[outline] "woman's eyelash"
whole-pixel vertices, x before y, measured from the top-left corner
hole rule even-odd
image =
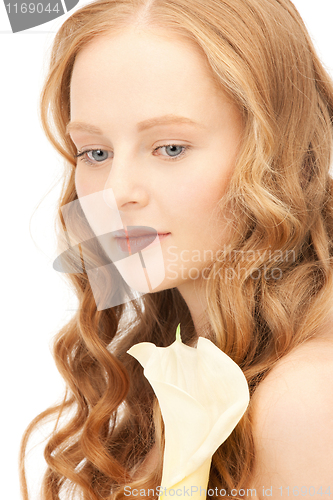
[[[191,150],[191,146],[187,145],[170,144],[166,144],[158,147],[154,149],[154,153],[158,150],[162,148],[171,147],[177,147],[182,148],[182,149],[181,153],[176,156],[172,157],[173,156],[162,155],[163,157],[167,159],[167,161],[173,161],[177,160],[183,156],[190,148]],[[92,152],[99,151],[107,151],[105,150],[100,149],[96,148],[98,149],[91,149],[83,151],[79,151],[78,154],[74,155],[74,158],[79,158],[81,162],[82,161],[86,163],[91,165],[91,164],[95,165],[99,163],[103,164],[104,160],[100,162],[96,161],[94,162],[83,156],[85,155]]]

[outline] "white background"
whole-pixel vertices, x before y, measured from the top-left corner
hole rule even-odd
[[[1,253],[4,265],[2,273],[1,326],[1,419],[0,423],[1,465],[0,497],[9,500],[20,500],[17,467],[17,458],[20,439],[25,428],[34,417],[61,397],[64,384],[56,369],[50,350],[51,339],[71,315],[76,307],[76,299],[71,295],[59,273],[53,270],[52,263],[56,256],[53,224],[56,200],[59,194],[62,162],[44,136],[38,116],[38,101],[49,49],[55,32],[69,14],[47,24],[19,33],[12,33],[3,2],[0,6],[0,50],[1,56],[0,77],[0,118],[1,212],[2,236]],[[324,64],[333,77],[333,33],[332,28],[333,0],[294,0],[309,30]],[[38,446],[29,454],[29,475],[33,500],[37,499],[37,481],[43,471],[42,446]],[[47,429],[34,439],[33,444],[47,435]],[[81,0],[74,10],[89,2]]]

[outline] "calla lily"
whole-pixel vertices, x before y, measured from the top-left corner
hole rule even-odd
[[[144,368],[144,374],[153,388],[158,399],[165,427],[165,445],[161,488],[169,489],[174,486],[192,485],[206,487],[208,482],[210,465],[212,456],[219,446],[226,440],[241,418],[249,404],[249,391],[246,379],[241,369],[232,359],[206,338],[199,337],[196,349],[183,344],[180,335],[180,325],[178,325],[175,342],[167,347],[157,347],[154,343],[145,342],[134,345],[127,352],[138,360]],[[192,484],[188,483],[191,477]]]

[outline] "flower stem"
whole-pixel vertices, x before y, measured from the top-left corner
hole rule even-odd
[[[176,341],[182,342],[180,334],[180,323],[179,323],[176,330]]]

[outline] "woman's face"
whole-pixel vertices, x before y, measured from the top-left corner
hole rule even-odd
[[[86,152],[78,157],[75,180],[78,198],[98,192],[113,193],[123,226],[148,226],[169,235],[158,239],[163,257],[165,278],[154,290],[178,287],[181,293],[203,279],[204,269],[224,243],[223,236],[224,222],[217,210],[217,203],[224,194],[233,171],[242,135],[242,118],[236,107],[214,83],[207,63],[197,47],[167,33],[131,27],[119,35],[98,37],[82,50],[75,61],[71,83],[71,122],[68,131],[79,152]]]

